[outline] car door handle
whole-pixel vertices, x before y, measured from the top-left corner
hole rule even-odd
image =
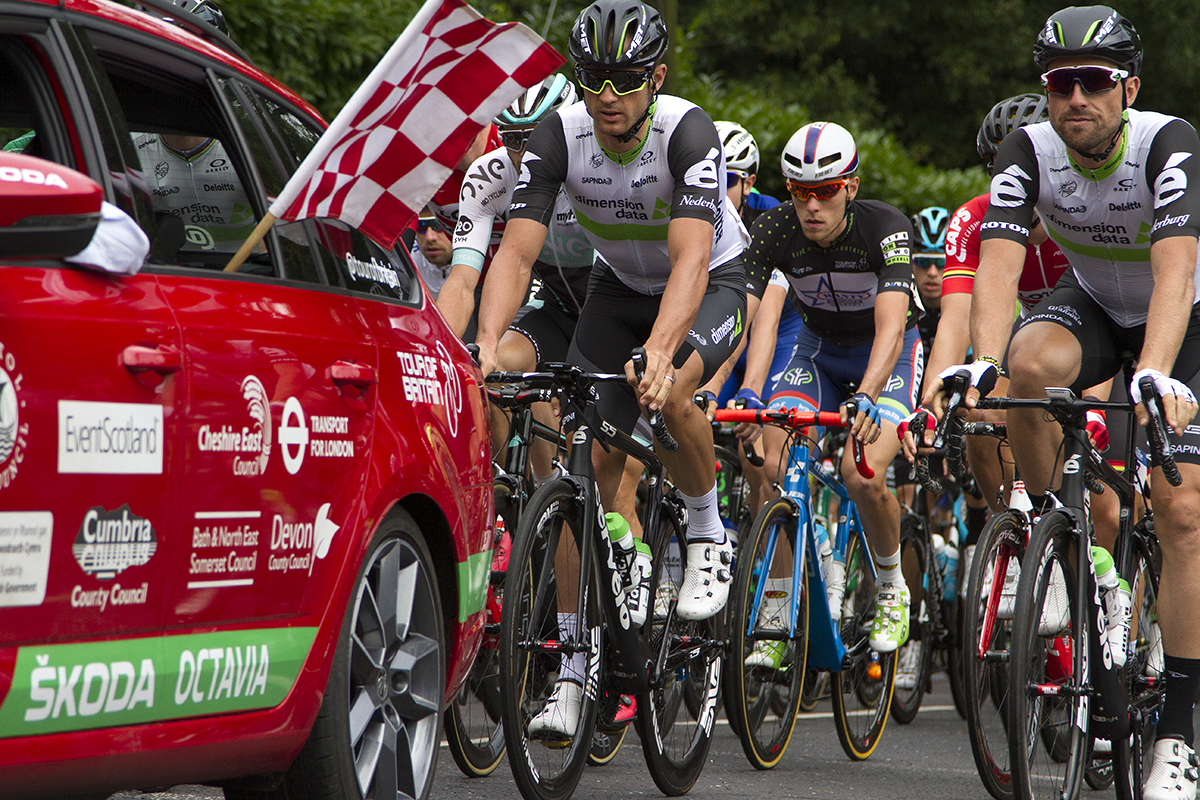
[[[152,371],[165,376],[179,371],[182,367],[182,359],[178,349],[168,345],[155,345],[151,346],[136,344],[132,344],[123,349],[119,358],[120,363],[131,372],[135,374],[147,371]]]
[[[377,370],[371,366],[349,361],[336,361],[329,367],[329,377],[336,386],[352,386],[360,390],[366,389],[370,385],[378,382]]]

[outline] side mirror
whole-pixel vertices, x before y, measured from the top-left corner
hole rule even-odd
[[[90,178],[74,170],[40,158],[16,153],[0,152],[0,258],[37,259],[56,259],[71,256],[83,250],[91,241],[100,222],[103,193],[101,187]]]

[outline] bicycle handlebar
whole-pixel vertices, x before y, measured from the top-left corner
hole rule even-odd
[[[667,452],[676,452],[679,448],[679,444],[668,429],[661,410],[649,412],[648,422],[657,440]],[[636,375],[640,382],[643,378],[646,365],[646,352],[644,348],[638,347],[632,351],[631,357]]]
[[[1152,377],[1146,376],[1139,381],[1139,386],[1145,406],[1151,422],[1147,427],[1147,433],[1152,463],[1157,462],[1161,468],[1169,484],[1173,486],[1180,486],[1182,479],[1171,451],[1161,407],[1161,399],[1157,391]]]
[[[848,427],[837,412],[818,412],[793,410],[745,409],[718,409],[715,413],[715,421],[722,422],[761,424],[772,424],[792,430],[816,426],[827,427]],[[855,464],[859,474],[868,479],[874,477],[874,471],[866,462],[862,444],[851,436]]]
[[[742,441],[741,445],[747,461],[754,467],[762,467],[764,463],[764,458],[754,448],[753,443]],[[701,411],[706,411],[707,407],[708,399],[703,392],[697,392],[693,397],[693,401]],[[745,408],[745,399],[740,399],[735,401],[737,405],[735,410],[740,410]],[[722,420],[714,419],[714,423]]]

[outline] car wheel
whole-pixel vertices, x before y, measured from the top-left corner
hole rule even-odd
[[[347,608],[325,697],[309,739],[274,795],[287,800],[329,798],[426,799],[432,787],[442,729],[439,711],[445,683],[445,648],[441,605],[433,562],[414,521],[400,511],[384,521],[368,549]]]

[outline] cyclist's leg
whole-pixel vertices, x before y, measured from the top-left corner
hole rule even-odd
[[[531,371],[543,363],[566,361],[577,318],[557,307],[553,293],[542,290],[535,298],[541,304],[528,308],[505,334],[500,343],[497,354],[501,370]],[[531,444],[530,459],[534,477],[540,482],[552,476],[552,459],[557,449],[552,443],[536,438]],[[533,406],[533,413],[536,420],[550,427],[557,427],[558,422],[550,403],[538,403]]]
[[[892,652],[904,643],[908,638],[910,594],[900,566],[900,506],[894,494],[886,486],[886,469],[899,451],[900,443],[896,433],[899,424],[915,407],[923,360],[918,330],[914,328],[905,333],[903,349],[891,376],[877,402],[881,432],[877,440],[863,449],[866,460],[875,476],[868,479],[859,474],[853,463],[853,448],[846,448],[840,473],[851,499],[854,503],[871,547],[878,571],[876,616],[872,627],[871,646],[881,652]],[[858,367],[854,365],[855,379],[862,377]]]
[[[1196,791],[1196,767],[1192,724],[1197,690],[1200,683],[1200,589],[1195,576],[1200,573],[1200,435],[1195,426],[1190,426],[1182,437],[1170,436],[1171,444],[1183,481],[1179,487],[1170,487],[1158,469],[1153,475],[1151,492],[1156,530],[1162,550],[1162,565],[1158,601],[1158,617],[1161,630],[1167,677],[1162,711],[1158,724],[1153,766],[1145,787],[1147,797],[1185,797]],[[1195,392],[1200,383],[1197,367],[1200,363],[1200,321],[1194,311],[1176,362],[1173,377],[1187,382]],[[1157,794],[1173,772],[1186,792]]]
[[[1067,272],[1054,291],[1034,308],[1012,340],[1008,354],[1011,396],[1019,398],[1043,399],[1046,386],[1071,386],[1078,394],[1112,376],[1120,367],[1120,344],[1113,322]],[[1046,488],[1055,481],[1054,464],[1062,436],[1061,427],[1047,420],[1042,412],[1012,409],[1007,414],[1009,437],[1018,471],[1025,483],[1036,506]]]
[[[768,409],[799,409],[805,411],[836,411],[842,395],[841,387],[816,360],[816,355],[829,346],[801,324],[797,337],[793,355],[767,397]],[[765,426],[762,438],[764,465],[767,479],[776,483],[781,481],[787,466],[785,449],[788,441],[788,433],[775,426]],[[815,447],[815,442],[810,442],[810,447]]]

